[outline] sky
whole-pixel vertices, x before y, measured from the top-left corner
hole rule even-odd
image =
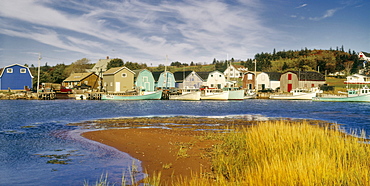
[[[145,63],[149,66],[168,65],[172,62],[178,61],[182,63],[212,63],[213,59],[224,60],[233,58],[242,60],[253,59],[255,54],[263,52],[273,53],[273,51],[311,49],[329,49],[343,46],[346,51],[350,50],[370,52],[370,1],[365,0],[205,0],[87,0],[0,0],[0,68],[16,63],[38,66],[39,54],[42,56],[40,60],[41,65],[69,64],[83,58],[89,59],[91,63],[95,63],[100,59],[111,58],[119,58],[125,61]]]

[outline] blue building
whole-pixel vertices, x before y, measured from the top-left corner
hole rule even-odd
[[[175,88],[175,82],[174,74],[168,71],[163,71],[165,72],[154,72],[152,73],[154,78],[156,81],[156,88],[165,89],[171,88]]]
[[[135,73],[135,85],[137,89],[144,90],[150,92],[155,91],[155,81],[152,72],[146,69],[141,69],[143,70],[133,70]]]
[[[14,65],[5,66],[0,75],[0,90],[28,90],[32,88],[33,81],[33,77],[28,67],[22,65],[16,64],[12,64]]]

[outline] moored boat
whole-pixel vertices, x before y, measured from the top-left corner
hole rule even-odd
[[[255,90],[247,89],[249,90],[245,90],[244,99],[253,99],[257,97],[257,94],[253,91]]]
[[[107,94],[103,94],[101,98],[103,100],[157,100],[161,99],[162,95],[162,91],[158,91],[151,93],[147,94],[133,95],[117,95]]]
[[[324,96],[320,95],[312,98],[313,101],[318,101],[337,102],[370,102],[370,89],[366,86],[362,87],[364,88],[353,90],[348,90],[346,95],[338,96]]]
[[[244,98],[245,91],[242,89],[237,88],[233,87],[227,87],[223,88],[223,91],[229,92],[228,99],[229,100],[243,100]]]
[[[219,89],[211,89],[205,88],[207,89],[203,89],[201,95],[201,100],[228,100],[229,96],[229,92],[227,91],[223,91]]]
[[[312,100],[313,97],[316,97],[317,93],[319,93],[323,92],[317,89],[313,89],[309,90],[305,89],[294,89],[289,93],[291,94],[274,94],[269,97],[270,99],[274,99],[291,100]]]
[[[201,91],[200,93],[199,89],[184,89],[181,94],[173,95],[169,95],[169,99],[172,100],[182,100],[197,101],[201,99]]]

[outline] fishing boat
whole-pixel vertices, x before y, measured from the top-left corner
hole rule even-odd
[[[252,99],[256,98],[257,95],[256,94],[254,90],[249,89],[247,90],[246,90],[244,95],[244,99]]]
[[[227,87],[223,88],[224,93],[225,91],[229,92],[228,99],[229,100],[243,100],[244,98],[245,91],[242,89],[240,89],[236,87]]]
[[[347,94],[341,96],[339,95],[330,96],[320,95],[312,98],[313,101],[319,101],[338,102],[370,102],[370,89],[366,86],[365,86],[360,89],[353,89],[347,90]]]
[[[290,94],[274,94],[269,97],[271,99],[291,100],[312,100],[313,97],[316,97],[317,93],[322,93],[322,90],[320,90],[316,88],[311,88],[310,90],[298,88],[299,89],[294,89],[290,91]]]
[[[140,95],[119,95],[107,94],[103,94],[101,98],[103,100],[157,100],[161,99],[162,95],[162,90],[154,92],[145,94],[144,92],[139,94]]]
[[[229,91],[223,91],[220,89],[210,89],[206,88],[201,90],[201,100],[228,100],[229,96]]]
[[[169,95],[169,99],[172,100],[181,100],[196,101],[200,100],[201,96],[201,93],[199,89],[183,89],[181,93],[182,94]]]

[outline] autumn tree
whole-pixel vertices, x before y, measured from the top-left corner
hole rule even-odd
[[[81,73],[86,72],[86,70],[91,68],[91,64],[89,64],[90,60],[86,58],[81,58],[83,59],[78,60],[75,62],[74,62],[66,68],[65,67],[64,74],[68,76],[74,73]]]
[[[116,58],[114,59],[112,59],[107,65],[107,70],[113,68],[117,67],[121,67],[124,66],[124,63],[122,59]]]

